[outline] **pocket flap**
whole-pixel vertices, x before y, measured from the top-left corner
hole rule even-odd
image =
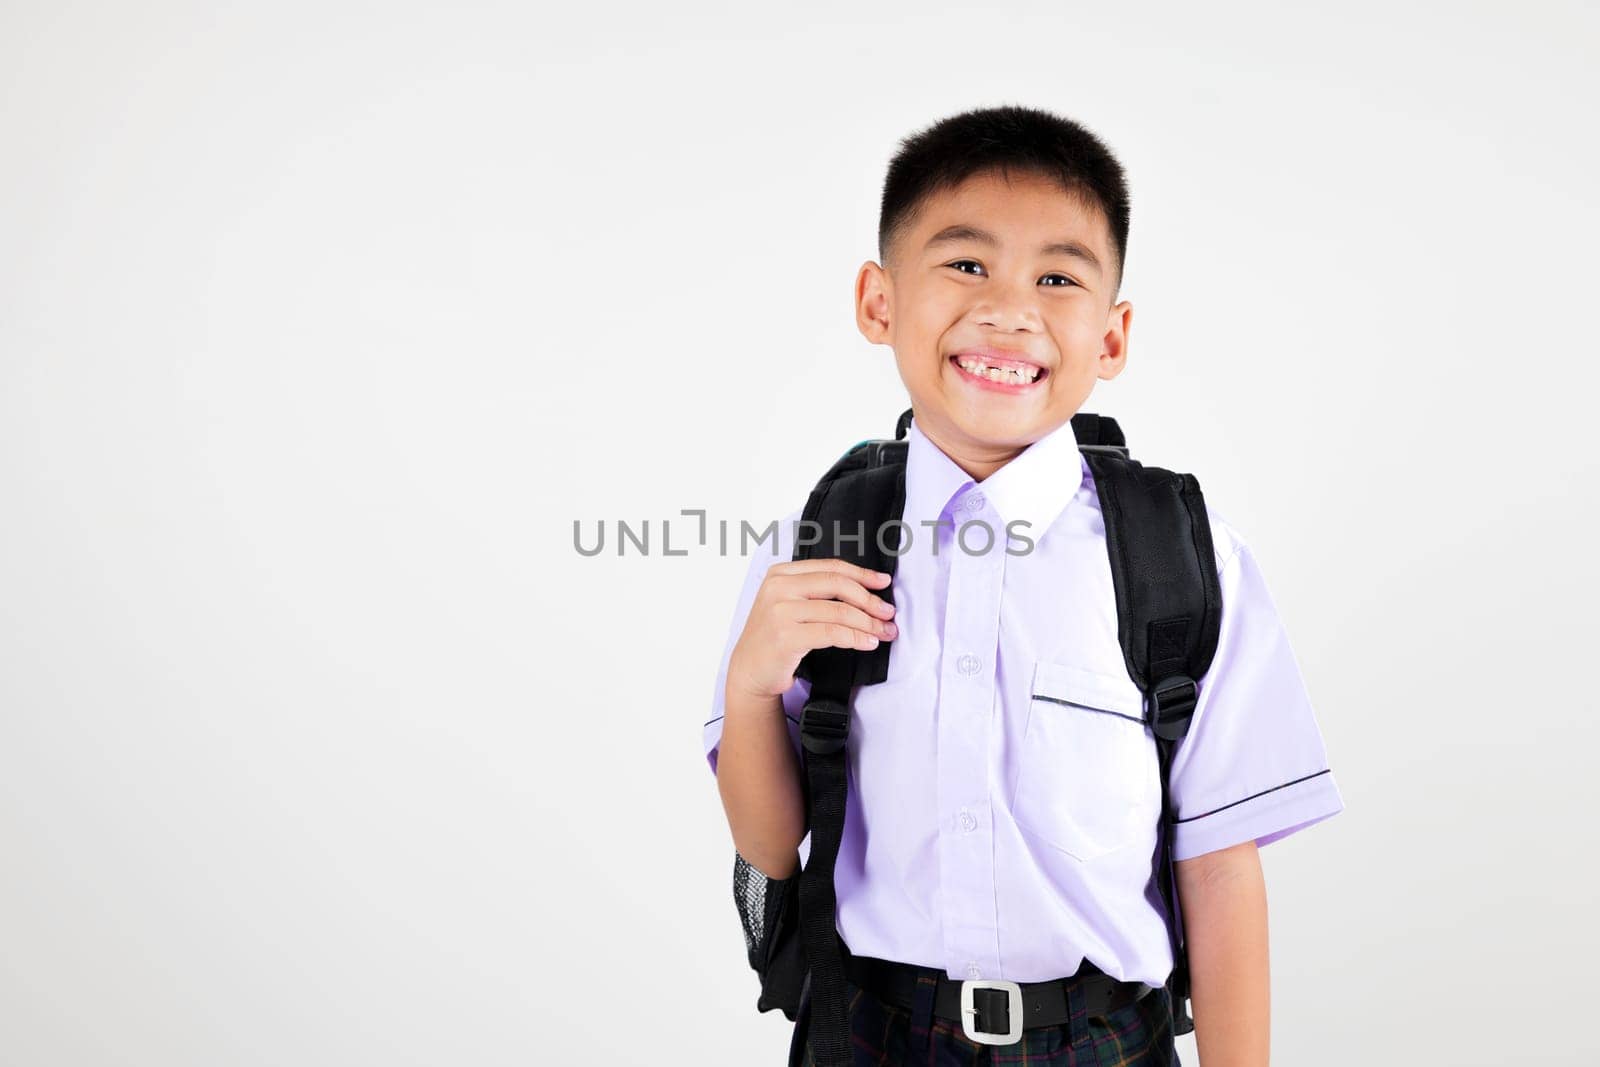
[[[1127,674],[1113,675],[1068,664],[1049,661],[1037,661],[1033,682],[1032,695],[1096,710],[1115,713],[1138,720],[1144,721],[1144,696]]]

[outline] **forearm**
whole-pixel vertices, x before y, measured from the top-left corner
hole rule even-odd
[[[726,693],[725,715],[717,763],[718,786],[736,849],[744,859],[770,878],[786,878],[799,867],[798,848],[806,833],[799,763],[789,736],[780,697],[761,699],[730,691]]]
[[[1268,931],[1265,886],[1256,845],[1249,842],[1175,864],[1190,974],[1192,1008],[1201,1067],[1266,1067],[1269,1059],[1270,997]]]

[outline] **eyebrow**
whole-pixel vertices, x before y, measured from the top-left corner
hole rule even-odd
[[[998,239],[990,232],[969,224],[952,224],[934,234],[925,245],[925,250],[938,244],[968,241],[991,246],[999,245]],[[1080,242],[1070,239],[1044,243],[1039,250],[1043,255],[1061,255],[1081,260],[1097,271],[1104,270],[1099,259],[1090,248]]]

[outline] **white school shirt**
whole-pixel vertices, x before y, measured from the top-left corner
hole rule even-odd
[[[1113,978],[1163,985],[1173,963],[1158,892],[1149,891],[1161,795],[1155,739],[1143,720],[1143,697],[1124,667],[1100,503],[1070,420],[977,484],[913,423],[909,426],[904,519],[911,533],[892,580],[897,626],[885,682],[853,690],[845,826],[835,874],[838,932],[854,954],[943,968],[949,977],[1037,981],[1073,974],[1085,956]],[[1296,658],[1258,565],[1239,533],[1207,505],[1223,601],[1219,642],[1186,736],[1175,751],[1169,784],[1177,812],[1173,857],[1178,861],[1250,840],[1265,846],[1344,808]],[[704,756],[716,772],[728,661],[767,569],[793,555],[799,508],[778,522],[778,538],[754,549],[735,609],[703,732]],[[792,742],[800,754],[798,719],[811,687],[799,678],[781,698]]]

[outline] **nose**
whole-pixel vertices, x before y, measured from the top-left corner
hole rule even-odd
[[[974,309],[974,317],[977,324],[994,328],[999,331],[1037,331],[1040,327],[1040,316],[1037,304],[1037,293],[1034,285],[1014,282],[1005,283],[995,280],[984,288],[984,298]]]

